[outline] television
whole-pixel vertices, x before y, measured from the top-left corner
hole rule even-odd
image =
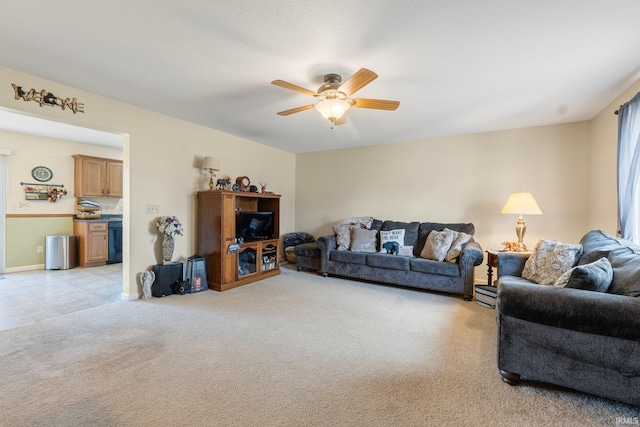
[[[253,240],[270,239],[274,238],[274,212],[245,212],[241,211],[237,212],[236,221],[236,237],[240,237],[246,241]]]

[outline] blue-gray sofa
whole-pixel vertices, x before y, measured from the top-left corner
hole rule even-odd
[[[504,381],[513,385],[518,384],[522,375],[528,379],[546,382],[635,405],[640,405],[640,246],[597,230],[592,230],[581,239],[582,250],[577,270],[596,261],[606,258],[613,272],[610,284],[605,292],[567,287],[563,288],[535,284],[521,277],[526,258],[505,252],[498,255],[498,286],[496,311],[498,331],[498,343],[497,364]]]
[[[348,250],[338,250],[335,234],[318,238],[318,246],[321,252],[319,273],[324,276],[332,275],[383,283],[463,295],[465,300],[473,300],[474,267],[481,264],[483,260],[483,252],[481,246],[473,240],[466,244],[456,262],[436,261],[419,257],[430,232],[448,229],[472,235],[476,232],[473,224],[457,223],[452,224],[425,222],[403,222],[374,220],[371,229],[382,231],[401,229],[405,230],[404,246],[413,246],[413,256],[401,256],[379,253],[356,252]]]

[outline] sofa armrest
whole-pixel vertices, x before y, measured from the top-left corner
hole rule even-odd
[[[459,261],[460,265],[468,265],[477,266],[482,264],[484,258],[484,254],[481,247],[479,243],[473,241],[465,245],[460,255]]]
[[[321,236],[317,241],[318,247],[320,250],[321,255],[320,260],[320,266],[319,273],[327,275],[326,274],[328,270],[328,265],[329,255],[331,251],[337,249],[337,243],[335,235]]]
[[[497,257],[497,271],[498,269],[497,277],[504,276],[514,276],[521,277],[526,261],[531,256],[530,252],[525,254],[517,252],[498,252]]]
[[[507,316],[535,323],[581,332],[636,341],[640,341],[640,298],[568,288],[556,288],[551,286],[523,283],[503,283],[498,287],[496,308],[500,316]]]

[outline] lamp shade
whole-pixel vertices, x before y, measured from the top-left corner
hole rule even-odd
[[[212,157],[207,156],[203,158],[202,169],[218,171],[220,170],[220,160]]]
[[[501,211],[502,214],[535,215],[541,215],[542,213],[532,194],[524,192],[515,192],[517,193],[512,193]]]
[[[337,120],[342,117],[351,106],[348,102],[342,99],[328,99],[322,101],[315,105],[315,107],[321,114],[325,119],[332,120]]]

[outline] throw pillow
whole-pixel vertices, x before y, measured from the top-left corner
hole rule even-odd
[[[370,229],[372,225],[373,221],[373,217],[351,217],[353,218],[349,218],[345,219],[335,225],[357,225],[361,227],[361,228],[365,228]]]
[[[444,231],[448,231],[454,235],[454,237],[450,247],[445,257],[445,261],[455,263],[463,248],[471,241],[472,237],[470,234],[459,232],[445,228]]]
[[[397,253],[398,256],[406,256],[413,257],[413,253],[414,247],[412,246],[400,246]]]
[[[350,246],[351,236],[351,227],[355,227],[348,224],[342,225],[334,225],[333,228],[336,238],[337,246],[337,250],[348,250]]]
[[[446,229],[440,232],[434,230],[429,233],[423,249],[420,255],[420,257],[433,260],[440,261],[444,260],[450,248],[455,236],[451,230]]]
[[[569,244],[552,240],[542,239],[537,244],[531,256],[527,259],[522,273],[522,277],[536,283],[546,285],[553,285],[563,273],[575,266],[582,252],[582,245],[578,244]]]
[[[404,246],[404,242],[405,230],[403,229],[395,229],[397,230],[380,231],[380,253],[392,254],[397,252],[400,246]]]
[[[606,292],[611,284],[613,277],[613,270],[611,264],[605,256],[591,263],[577,266],[572,268],[560,276],[553,286],[558,287],[563,287],[587,290],[601,292]]]
[[[351,229],[351,238],[350,247],[351,251],[364,252],[376,252],[377,234],[377,230],[372,230],[361,228],[355,227]]]

